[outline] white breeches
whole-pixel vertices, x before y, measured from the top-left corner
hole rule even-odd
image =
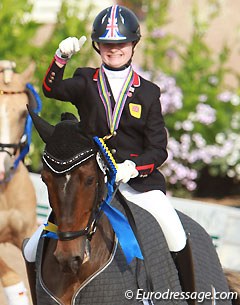
[[[36,258],[36,255],[38,243],[43,230],[44,230],[45,227],[44,224],[41,224],[38,228],[33,234],[31,237],[23,250],[24,255],[25,259],[29,262],[35,262]]]
[[[162,191],[158,190],[154,190],[143,193],[136,191],[127,184],[121,182],[119,189],[123,196],[128,200],[146,210],[153,215],[159,224],[162,230],[167,242],[170,251],[177,252],[181,250],[185,247],[186,243],[186,234],[179,218],[169,199],[167,197]]]

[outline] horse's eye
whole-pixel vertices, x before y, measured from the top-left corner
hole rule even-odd
[[[41,174],[41,178],[44,183],[47,184],[48,180],[49,180],[48,177],[49,176],[44,170]]]
[[[42,175],[41,174],[41,178],[44,184],[45,183],[46,185],[46,180],[44,176]]]
[[[86,181],[85,182],[86,187],[87,186],[91,186],[92,185],[94,181],[94,177],[92,175],[91,177],[87,177]]]

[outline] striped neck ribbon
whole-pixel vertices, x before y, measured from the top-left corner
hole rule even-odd
[[[101,66],[99,70],[98,78],[97,82],[98,88],[99,93],[105,109],[108,124],[111,135],[116,129],[117,131],[118,127],[122,113],[128,94],[129,90],[133,83],[134,75],[133,69],[131,67],[129,71],[129,72],[121,89],[120,94],[117,101],[116,102],[113,111],[112,111],[110,94],[108,89],[106,77],[105,75],[103,66]]]

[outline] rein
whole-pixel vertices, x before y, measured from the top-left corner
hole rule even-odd
[[[26,135],[26,143],[20,153],[20,154],[14,163],[14,168],[17,168],[18,165],[21,160],[23,160],[23,159],[29,151],[30,146],[31,142],[32,128],[32,120],[30,114],[28,113],[26,120],[25,126],[24,135]],[[29,94],[30,104],[31,102],[31,97],[33,98],[36,103],[35,108],[33,108],[33,112],[35,113],[39,113],[40,112],[42,107],[42,103],[40,97],[34,88],[30,83],[27,83],[26,86],[26,90]]]

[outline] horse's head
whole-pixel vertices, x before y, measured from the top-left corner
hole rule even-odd
[[[58,227],[58,240],[54,255],[60,264],[63,270],[76,272],[87,256],[88,250],[88,240],[91,236],[98,210],[98,206],[102,200],[103,196],[104,183],[103,174],[97,165],[96,158],[96,147],[92,139],[84,135],[83,131],[79,122],[75,120],[67,119],[62,121],[55,126],[49,124],[38,116],[32,113],[33,122],[38,132],[43,140],[46,144],[43,156],[43,161],[42,180],[47,186],[50,204],[53,211],[54,219]]]
[[[13,166],[14,161],[18,154],[23,144],[26,139],[22,138],[24,134],[25,124],[27,114],[26,105],[29,101],[29,97],[26,91],[26,83],[31,79],[36,65],[31,64],[23,73],[19,74],[13,71],[15,65],[13,62],[5,61],[0,61],[0,181],[4,181],[9,174]]]

